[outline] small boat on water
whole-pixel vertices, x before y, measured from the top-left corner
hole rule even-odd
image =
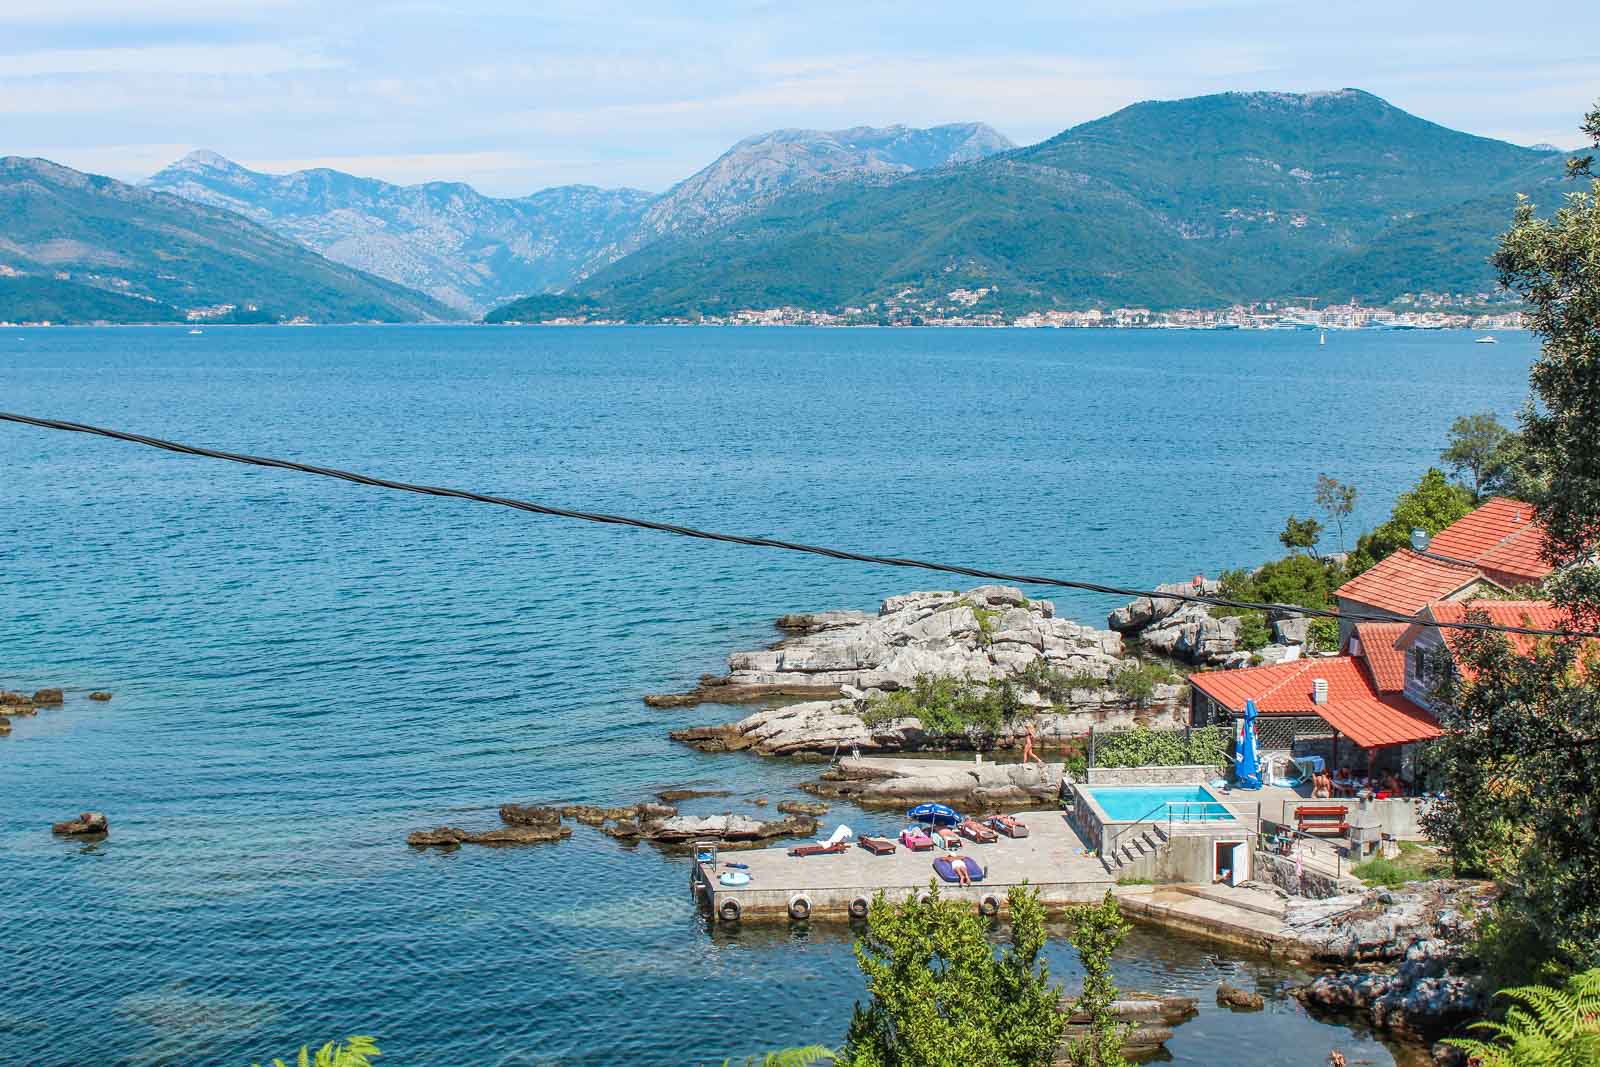
[[[1497,338],[1491,335],[1486,335],[1476,339],[1474,343],[1481,344],[1494,344],[1498,343]]]
[[[200,335],[204,332],[198,328],[193,328],[186,332],[190,335]]]

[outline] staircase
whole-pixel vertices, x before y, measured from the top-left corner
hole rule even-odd
[[[1107,872],[1116,877],[1135,874],[1128,868],[1139,864],[1148,857],[1154,857],[1170,838],[1164,826],[1152,823],[1144,826],[1138,833],[1123,837],[1113,852],[1101,854],[1101,861]]]

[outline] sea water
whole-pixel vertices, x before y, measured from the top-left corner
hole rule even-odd
[[[0,424],[0,686],[68,685],[67,706],[21,719],[0,743],[0,1064],[245,1064],[350,1033],[375,1034],[394,1065],[679,1065],[807,1042],[839,1043],[861,987],[845,927],[710,927],[691,907],[685,857],[617,842],[582,827],[563,844],[441,853],[408,849],[407,832],[439,824],[489,828],[506,801],[631,803],[666,785],[725,786],[737,795],[685,809],[759,812],[752,800],[791,797],[817,766],[695,751],[668,741],[668,729],[738,717],[738,708],[648,709],[641,695],[687,688],[732,650],[762,647],[781,612],[873,606],[889,593],[965,584],[958,579],[584,524],[167,454],[101,439]],[[1330,333],[1326,347],[1293,332],[236,327],[0,330],[0,408],[569,506],[893,554],[1140,586],[1270,559],[1286,514],[1309,515],[1322,471],[1361,489],[1347,541],[1433,462],[1456,415],[1517,407],[1535,346],[1520,334],[1480,347],[1466,333]],[[1235,951],[1140,929],[1117,956],[1116,977],[1130,987],[1199,995],[1203,1011],[1169,1045],[1178,1063],[1321,1064],[1331,1046],[1378,1065],[1393,1059],[1371,1036],[1313,1020],[1282,998],[1256,1016],[1218,1012],[1210,995],[1219,978],[1272,994],[1299,974]],[[87,808],[107,812],[113,832],[97,846],[52,838],[46,826]],[[1114,600],[1029,587],[1073,618],[1100,623]],[[828,819],[892,833],[897,820],[839,805]],[[1074,953],[1058,939],[1048,952],[1056,979],[1074,983]],[[116,693],[106,705],[82,699],[90,687]]]

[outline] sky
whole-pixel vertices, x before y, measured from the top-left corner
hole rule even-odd
[[[322,165],[405,184],[431,180],[465,181],[492,195],[517,196],[567,182],[662,191],[746,137],[773,129],[984,121],[1024,145],[1137,101],[1236,90],[1366,89],[1417,115],[1458,129],[1524,144],[1579,145],[1578,118],[1600,95],[1600,3],[1578,0],[1286,3],[1081,0],[988,3],[808,2],[502,2],[498,0],[255,0],[0,0],[0,155],[42,156],[79,169],[136,181],[198,147],[272,173]]]

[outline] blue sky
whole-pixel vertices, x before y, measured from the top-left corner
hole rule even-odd
[[[1580,0],[1295,3],[1057,0],[1053,3],[734,3],[500,2],[496,0],[257,0],[2,0],[0,15],[0,154],[42,155],[75,167],[128,179],[141,178],[195,147],[210,148],[258,169],[281,171],[323,165],[400,182],[465,180],[494,195],[519,195],[569,181],[660,190],[702,166],[739,138],[774,128],[985,121],[1024,144],[1141,99],[1182,97],[1231,89],[1308,90],[1358,86],[1444,125],[1526,144],[1576,145],[1578,116],[1600,95],[1600,4]]]

